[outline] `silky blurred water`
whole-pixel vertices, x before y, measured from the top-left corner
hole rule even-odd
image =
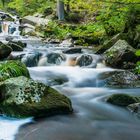
[[[0,117],[0,140],[58,140],[133,140],[139,140],[140,136],[139,129],[140,131],[140,121],[137,116],[126,109],[122,108],[106,103],[107,97],[113,94],[124,93],[139,96],[140,94],[140,88],[128,89],[121,89],[109,88],[105,87],[104,80],[99,78],[102,73],[107,72],[114,71],[114,69],[108,68],[102,63],[97,61],[100,56],[95,55],[90,51],[84,50],[83,53],[88,54],[94,55],[94,61],[98,63],[99,67],[93,68],[74,66],[69,65],[68,61],[73,57],[81,55],[81,54],[66,55],[66,61],[59,65],[43,66],[37,66],[28,68],[31,76],[33,79],[43,83],[51,86],[56,89],[61,93],[67,96],[71,99],[74,111],[74,113],[70,115],[65,115],[50,117],[35,121],[31,124],[27,123],[32,122],[31,118],[22,120],[3,117]],[[34,44],[36,45],[28,45],[28,46],[23,53],[35,51],[40,52],[44,54],[52,52],[62,53],[63,48],[48,46],[40,45]],[[20,53],[14,52],[13,55],[17,55]]]

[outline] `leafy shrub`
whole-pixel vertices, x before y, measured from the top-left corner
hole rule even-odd
[[[136,64],[136,69],[135,67],[136,73],[140,74],[140,62],[139,60]],[[140,50],[137,50],[136,52],[136,56],[140,57]]]

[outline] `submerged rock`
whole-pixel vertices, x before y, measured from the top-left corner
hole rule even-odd
[[[105,84],[106,82],[106,86],[115,87],[127,87],[125,88],[134,87],[140,87],[140,82],[137,75],[133,74],[132,72],[126,71],[112,71],[114,72],[110,72],[107,74],[105,75],[109,77],[107,78]]]
[[[0,82],[5,80],[9,78],[15,77],[22,76],[30,77],[28,69],[26,67],[22,62],[18,61],[10,60],[12,61],[5,61],[0,63]]]
[[[130,69],[135,68],[133,67],[135,66],[130,63],[135,63],[138,59],[138,58],[135,54],[135,49],[130,46],[125,40],[120,40],[116,42],[111,48],[106,51],[105,50],[104,57],[106,64],[114,68],[121,68],[126,69],[124,68]],[[128,65],[126,68],[126,64]]]
[[[107,100],[107,102],[113,104],[113,105],[124,106],[125,107],[131,104],[135,103],[140,102],[140,98],[132,96],[125,94],[113,94],[115,95],[111,95]]]
[[[5,44],[1,42],[0,43],[0,59],[3,59],[8,57],[12,51],[12,48]]]
[[[60,114],[65,114],[70,113],[72,112],[72,108],[71,101],[65,96],[59,93],[55,90],[52,88],[41,83],[36,82],[31,79],[21,76],[22,77],[13,78],[3,81],[5,82],[0,83],[0,98],[1,96],[0,103],[0,107],[1,113],[7,115],[7,116],[18,117],[31,117],[29,116],[40,117],[53,115]]]

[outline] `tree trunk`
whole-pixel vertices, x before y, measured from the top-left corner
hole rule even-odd
[[[58,19],[60,20],[64,20],[64,2],[61,0],[57,0],[57,11]]]

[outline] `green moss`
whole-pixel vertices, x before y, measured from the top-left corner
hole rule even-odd
[[[127,105],[131,104],[135,103],[140,102],[140,98],[138,97],[131,96],[126,94],[114,94],[116,95],[111,95],[107,100],[107,102],[115,105],[122,106],[129,106]]]
[[[24,64],[19,61],[9,60],[11,61],[5,61],[0,63],[0,81],[6,80],[6,79],[14,77],[23,76],[30,77],[29,72]]]
[[[8,116],[17,117],[31,117],[29,116],[40,117],[53,115],[60,114],[65,114],[70,113],[72,112],[72,108],[71,101],[65,96],[59,93],[59,92],[52,88],[44,85],[44,84],[36,82],[31,79],[21,76],[22,77],[12,78],[6,80],[0,84],[0,92],[1,96],[0,109],[2,113]]]

